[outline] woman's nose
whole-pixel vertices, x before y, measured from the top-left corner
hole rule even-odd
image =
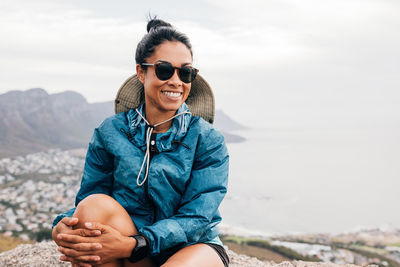
[[[182,84],[182,82],[180,78],[179,77],[178,73],[178,69],[176,69],[175,68],[174,73],[170,79],[168,80],[168,84],[176,86],[181,86]]]

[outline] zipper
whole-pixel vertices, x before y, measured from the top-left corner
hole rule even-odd
[[[155,221],[156,209],[154,204],[154,200],[149,193],[149,185],[150,175],[148,175],[148,177],[146,181],[145,182],[145,195],[148,202],[152,208],[153,210],[153,224]],[[151,163],[153,156],[157,153],[158,153],[156,145],[156,133],[152,133],[150,139],[150,153],[149,172],[150,170]]]

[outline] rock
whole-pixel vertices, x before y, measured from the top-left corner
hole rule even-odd
[[[0,253],[0,266],[29,266],[33,267],[46,266],[72,266],[68,263],[59,261],[60,253],[57,251],[55,243],[51,241],[45,241],[40,243],[19,245],[18,247],[12,250]],[[255,258],[244,255],[240,255],[229,250],[227,251],[231,261],[230,266],[235,267],[241,266],[248,267],[255,267],[264,266],[268,267],[272,266],[279,267],[353,267],[357,265],[348,264],[344,265],[331,263],[321,263],[297,261],[289,262],[283,262],[279,264],[272,262],[263,262]]]
[[[26,244],[20,245],[14,249],[6,252],[0,253],[0,266],[29,266],[33,267],[46,266],[71,266],[71,264],[59,261],[60,254],[57,250],[57,247],[55,243],[51,241],[42,242],[33,244]]]
[[[230,259],[230,267],[287,267],[354,267],[358,265],[350,264],[338,264],[332,263],[316,262],[294,261],[286,261],[279,264],[271,261],[261,261],[253,257],[250,257],[246,255],[241,255],[229,250],[227,250],[228,255]],[[374,265],[369,265],[371,267]]]

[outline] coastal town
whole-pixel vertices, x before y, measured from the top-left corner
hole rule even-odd
[[[10,158],[0,158],[0,236],[17,238],[27,241],[41,241],[50,237],[52,222],[56,216],[74,206],[75,195],[78,191],[84,164],[85,151],[80,149],[66,151],[54,150]],[[222,229],[224,244],[234,251],[240,253],[244,251],[235,251],[233,248],[242,249],[246,246],[249,250],[248,254],[262,260],[272,260],[263,256],[273,252],[282,256],[282,260],[297,260],[331,262],[342,264],[349,264],[365,265],[374,264],[387,267],[400,267],[400,230],[393,229],[389,231],[384,231],[380,229],[368,229],[356,232],[337,235],[325,234],[311,234],[284,236],[271,236],[267,237],[259,236],[236,236],[228,229]],[[264,249],[258,255],[251,255],[251,250]]]
[[[52,222],[56,215],[73,207],[75,198],[79,185],[84,162],[84,153],[80,150],[60,151],[62,150],[48,150],[50,151],[37,153],[16,157],[11,159],[7,158],[0,159],[0,232],[7,236],[12,236],[21,238],[25,240],[34,239],[36,233],[43,231],[50,231]]]

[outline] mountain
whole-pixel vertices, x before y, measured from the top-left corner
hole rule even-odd
[[[114,114],[114,105],[112,101],[90,104],[86,100],[82,95],[76,92],[69,91],[53,94],[48,94],[44,89],[38,88],[34,88],[24,91],[10,91],[4,94],[0,95],[0,158],[19,155],[46,150],[52,148],[70,149],[75,148],[86,147],[95,128],[107,117]],[[227,132],[227,131],[241,129],[242,126],[230,119],[226,114],[221,111],[217,111],[216,116],[216,127],[223,132],[228,142],[239,142],[245,140],[241,137]]]
[[[244,126],[235,121],[228,116],[224,111],[220,110],[216,110],[214,126],[222,132],[224,136],[226,141],[232,143],[242,142],[246,139],[241,136],[231,133],[233,131],[244,130],[248,128]]]
[[[248,128],[244,126],[235,121],[228,116],[224,111],[220,110],[216,110],[216,114],[215,119],[214,126],[222,131],[227,132],[235,131],[240,130],[244,130]]]
[[[106,117],[113,113],[113,105],[111,101],[103,103],[89,104],[82,95],[75,92],[69,91],[50,95],[44,90],[39,88],[35,88],[25,91],[11,91],[0,96],[0,157],[18,155],[45,150],[51,148],[59,148],[66,149],[82,147],[86,147],[89,141],[94,128]]]

